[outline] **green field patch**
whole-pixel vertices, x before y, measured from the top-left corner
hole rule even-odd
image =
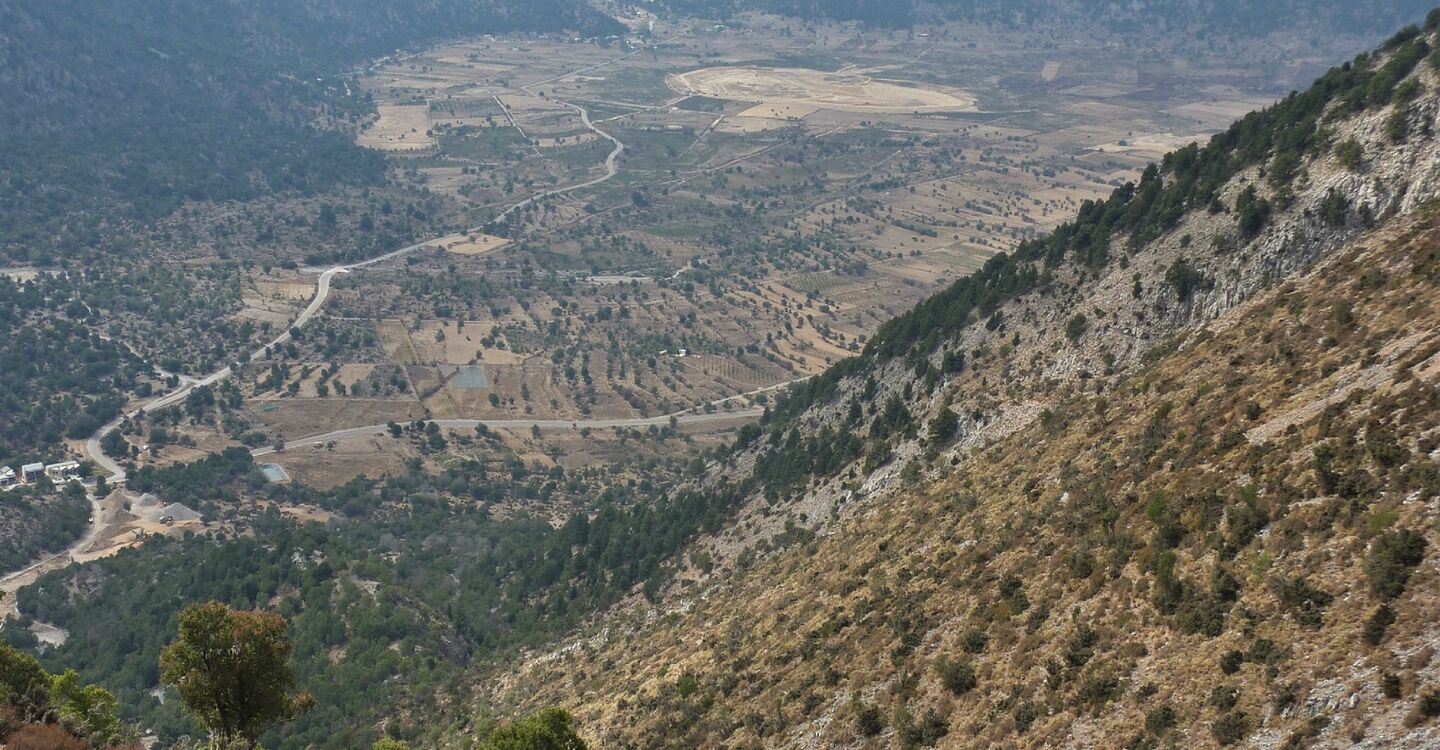
[[[646,227],[643,231],[647,234],[669,239],[682,240],[698,240],[709,234],[717,224],[710,222],[682,222]]]
[[[458,98],[429,101],[429,107],[432,117],[439,119],[447,117],[502,117],[505,113],[492,96],[482,98]]]
[[[680,158],[694,142],[697,134],[692,127],[681,126],[677,129],[616,129],[612,134],[626,145],[625,164],[634,169],[666,170],[689,163],[693,154],[686,154],[684,159]]]
[[[783,281],[784,285],[798,292],[806,294],[819,294],[827,290],[848,284],[851,280],[843,278],[831,272],[812,272],[789,277]]]
[[[526,140],[516,129],[507,127],[483,128],[466,127],[457,129],[442,136],[440,143],[441,150],[450,157],[481,160],[506,159],[513,158],[517,150],[529,146]]]
[[[679,109],[698,112],[714,113],[719,114],[727,111],[740,111],[738,107],[728,100],[698,95],[694,95],[675,104]]]

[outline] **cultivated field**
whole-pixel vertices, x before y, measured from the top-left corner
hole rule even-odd
[[[429,150],[435,143],[429,134],[430,124],[429,111],[426,105],[381,104],[378,108],[378,118],[360,131],[358,141],[361,145],[382,150],[400,152]]]
[[[670,75],[666,80],[671,89],[684,94],[745,101],[810,106],[817,108],[870,112],[942,111],[973,111],[976,102],[973,96],[931,90],[913,85],[876,80],[858,71],[827,72],[796,68],[751,68],[717,67]]]

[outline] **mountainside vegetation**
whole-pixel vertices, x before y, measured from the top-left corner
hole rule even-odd
[[[1440,666],[1431,659],[1440,637],[1433,618],[1440,470],[1440,317],[1434,285],[1440,281],[1440,210],[1433,206],[1414,219],[1377,230],[1313,276],[1292,279],[1159,354],[1132,375],[1095,388],[1073,381],[1031,425],[975,451],[932,483],[915,479],[892,496],[856,509],[828,535],[790,546],[711,588],[668,617],[611,620],[606,631],[501,680],[483,681],[486,704],[565,704],[609,746],[859,747],[1053,747],[1087,738],[1124,748],[1229,746],[1253,737],[1289,748],[1320,746],[1422,747],[1436,740]]]
[[[1428,57],[1440,14],[1411,28],[1272,108],[1248,117],[1204,147],[1184,148],[1106,202],[1085,204],[1077,221],[1004,257],[886,326],[860,356],[799,387],[738,443],[730,475],[763,478],[723,533],[692,548],[657,607],[617,612],[598,628],[504,673],[479,676],[482,705],[570,705],[603,742],[620,746],[1047,747],[1077,742],[1130,747],[1317,746],[1426,747],[1440,737],[1440,668],[1430,658],[1440,637],[1429,617],[1440,468],[1435,251],[1435,71]]]

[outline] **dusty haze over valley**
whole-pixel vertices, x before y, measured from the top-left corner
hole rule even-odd
[[[1440,11],[1409,0],[1362,9],[1348,2],[929,0],[796,3],[779,0],[220,0],[86,0],[46,5],[0,3],[0,564],[0,748],[1253,748],[1440,747],[1436,542],[1440,542],[1440,140]]]

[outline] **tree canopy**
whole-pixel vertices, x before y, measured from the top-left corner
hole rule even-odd
[[[272,613],[235,611],[215,601],[186,608],[181,614],[178,639],[161,653],[161,665],[163,681],[176,687],[188,710],[211,731],[223,748],[235,742],[246,748],[256,748],[260,736],[274,724],[286,721],[308,710],[314,703],[308,693],[290,695],[295,678],[288,662],[291,649],[285,619]]]

